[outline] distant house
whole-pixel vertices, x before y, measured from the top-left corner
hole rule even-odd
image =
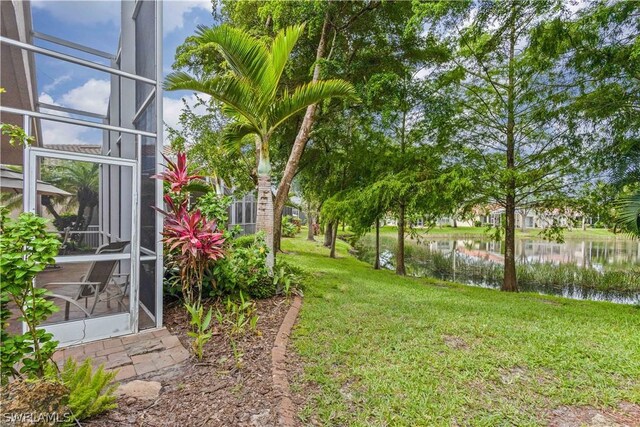
[[[584,217],[583,213],[570,210],[562,210],[558,209],[546,210],[532,208],[528,209],[516,209],[516,213],[515,218],[516,228],[525,229],[540,229],[547,228],[555,224],[562,227],[572,227],[576,222],[580,222],[584,218],[583,225],[590,225],[592,222],[592,218]],[[505,214],[505,209],[501,207],[495,207],[486,214],[482,215],[477,215],[475,219],[484,225],[489,224],[496,226],[502,222]]]
[[[516,228],[523,229],[541,229],[549,227],[555,224],[564,227],[570,227],[579,222],[584,226],[593,224],[592,218],[586,217],[580,212],[569,210],[562,210],[558,209],[548,210],[530,208],[528,209],[517,209],[515,217]],[[481,207],[481,205],[472,209],[471,214],[462,219],[448,216],[438,218],[435,222],[435,226],[441,227],[446,226],[454,227],[459,226],[463,227],[482,226],[497,226],[501,224],[504,218],[505,213],[505,209],[499,205],[494,204]],[[424,227],[426,224],[424,219],[412,220],[411,226],[415,227]],[[389,215],[385,220],[385,224],[397,226],[397,219]]]
[[[229,227],[239,226],[242,230],[242,234],[252,234],[256,232],[257,204],[256,198],[254,192],[250,192],[239,198],[234,198],[229,210]],[[283,211],[283,216],[290,216],[301,219],[302,222],[306,221],[306,216],[302,210],[298,207],[301,200],[296,196],[292,196],[289,203],[285,207]]]

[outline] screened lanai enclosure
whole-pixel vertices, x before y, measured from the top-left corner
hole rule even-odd
[[[2,137],[2,205],[10,207],[12,217],[21,211],[34,212],[50,220],[50,230],[60,238],[61,248],[54,265],[49,266],[36,278],[36,286],[49,288],[59,311],[44,325],[65,346],[162,326],[162,247],[159,238],[163,220],[153,208],[162,204],[162,184],[151,177],[160,171],[162,140],[161,72],[162,56],[162,2],[137,0],[110,3],[110,7],[120,9],[113,36],[98,38],[71,31],[41,26],[28,1],[2,1],[2,98],[0,104],[1,122],[21,125],[35,141],[31,146],[14,148]],[[76,2],[75,7],[85,7],[90,2]],[[21,324],[14,320],[11,328],[22,328]],[[86,40],[94,40],[96,45],[87,46]],[[66,6],[62,1],[48,7]],[[71,40],[68,34],[78,34]]]

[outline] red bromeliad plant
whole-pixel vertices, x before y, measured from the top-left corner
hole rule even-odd
[[[201,178],[201,176],[188,173],[187,169],[186,154],[179,152],[175,163],[166,158],[167,164],[167,171],[153,177],[160,179],[169,184],[168,193],[164,195],[164,200],[168,210],[156,209],[165,215],[163,241],[167,247],[180,271],[182,292],[186,304],[200,306],[204,273],[213,262],[224,257],[223,246],[224,240],[223,235],[218,229],[215,221],[209,221],[204,217],[199,209],[191,210],[187,207],[190,195],[187,188],[190,183]],[[197,295],[193,296],[196,289]]]

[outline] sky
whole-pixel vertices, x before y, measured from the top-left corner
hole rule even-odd
[[[117,49],[120,30],[120,5],[118,0],[105,1],[31,0],[33,30],[114,54]],[[36,55],[36,66],[39,100],[44,103],[74,108],[102,114],[106,114],[110,89],[109,74],[40,55]],[[163,75],[170,73],[176,49],[188,36],[193,34],[197,25],[213,25],[211,0],[170,0],[164,2],[163,19]],[[43,140],[45,144],[100,143],[102,138],[100,131],[52,122],[43,122]],[[164,122],[175,128],[182,105],[182,96],[193,104],[194,98],[193,93],[181,92],[170,92],[164,94]],[[107,65],[108,60],[38,40],[35,44]],[[51,113],[62,114],[59,110]]]

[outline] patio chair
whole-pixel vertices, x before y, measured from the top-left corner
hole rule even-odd
[[[106,302],[109,309],[111,306],[110,302],[115,299],[119,307],[125,308],[123,301],[127,293],[130,281],[129,274],[118,274],[114,273],[119,260],[107,260],[103,261],[93,261],[84,275],[76,282],[52,282],[45,284],[44,288],[51,286],[76,287],[78,289],[74,298],[65,295],[51,294],[46,297],[65,300],[65,320],[69,320],[69,312],[71,303],[81,310],[87,318],[93,315],[98,302]],[[114,242],[101,246],[96,250],[96,254],[113,254],[122,253],[129,244],[128,240],[121,242]],[[84,308],[77,302],[82,299],[86,300]],[[88,303],[88,298],[93,298],[93,302],[89,310]]]

